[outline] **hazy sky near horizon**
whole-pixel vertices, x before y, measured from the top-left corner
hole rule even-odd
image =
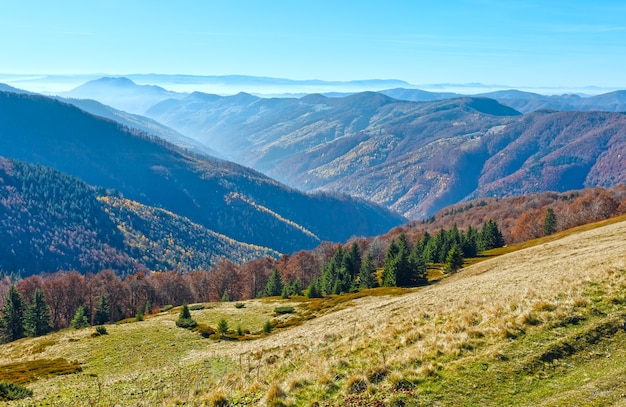
[[[301,79],[344,80],[367,79],[401,79],[414,84],[450,83],[479,83],[530,87],[589,86],[626,89],[626,2],[619,0],[532,0],[364,1],[338,0],[294,1],[218,1],[110,0],[88,1],[65,0],[61,1],[9,0],[0,2],[0,73],[74,74],[103,73],[117,75],[140,73],[211,75],[236,74]]]

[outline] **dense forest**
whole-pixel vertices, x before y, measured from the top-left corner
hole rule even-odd
[[[271,250],[241,243],[211,231],[182,217],[161,209],[151,207],[119,197],[115,192],[91,187],[78,179],[49,168],[25,163],[0,157],[0,234],[4,238],[0,249],[0,269],[7,273],[18,273],[25,277],[32,274],[62,270],[74,270],[84,273],[111,268],[121,275],[137,272],[176,270],[183,272],[196,269],[209,269],[225,256],[239,263],[258,257],[279,255]]]

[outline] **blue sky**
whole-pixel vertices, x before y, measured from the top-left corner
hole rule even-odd
[[[61,1],[3,0],[0,4],[0,73],[48,73],[55,74],[100,73],[114,74],[149,73],[212,75],[237,74],[302,79],[343,80],[383,78],[402,79],[414,84],[478,82],[523,87],[579,87],[591,85],[608,88],[626,88],[626,1],[541,0],[357,1],[327,0],[255,1],[187,1],[135,0]]]

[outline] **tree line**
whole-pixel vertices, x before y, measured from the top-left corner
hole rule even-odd
[[[58,330],[72,326],[97,325],[154,313],[164,306],[213,301],[235,301],[265,296],[278,296],[307,295],[312,297],[345,293],[378,286],[416,286],[427,284],[426,268],[428,264],[443,263],[449,272],[454,272],[462,266],[464,257],[474,256],[477,252],[505,244],[495,221],[487,221],[479,232],[475,227],[462,232],[455,227],[448,230],[441,230],[433,236],[425,232],[420,240],[410,243],[404,235],[390,241],[381,260],[377,260],[381,249],[372,243],[372,239],[357,239],[346,245],[325,242],[313,251],[303,251],[276,259],[269,257],[258,259],[239,265],[224,259],[210,270],[182,273],[175,271],[146,273],[140,272],[122,278],[110,269],[84,275],[74,271],[61,271],[52,274],[38,275],[12,281],[7,275],[0,276],[0,297],[3,301],[1,330],[5,341],[26,335],[39,335],[51,330]],[[27,320],[37,310],[38,319],[49,322],[34,330]],[[22,330],[15,330],[16,322],[12,316],[20,315]]]

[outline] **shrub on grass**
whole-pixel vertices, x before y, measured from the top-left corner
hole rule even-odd
[[[178,320],[175,322],[178,327],[189,329],[194,329],[198,325],[196,321],[191,318],[191,316],[188,305],[184,303],[181,309]]]
[[[91,334],[94,337],[103,335],[107,335],[108,333],[106,327],[102,326],[96,326],[95,328],[95,332]]]
[[[263,332],[268,334],[269,332],[270,334],[273,328],[272,324],[268,319],[263,326]]]
[[[6,401],[19,400],[27,397],[31,397],[33,395],[33,391],[21,385],[4,381],[0,381],[0,401]]]
[[[166,312],[172,309],[173,309],[173,305],[169,304],[167,305],[166,305],[161,308],[160,307],[160,312]]]
[[[193,331],[196,332],[200,333],[201,336],[205,338],[210,338],[211,336],[217,332],[214,329],[210,327],[205,324],[198,324],[194,329],[193,327]]]
[[[189,306],[189,310],[194,311],[201,310],[205,309],[205,305],[201,304],[196,304]]]
[[[293,306],[279,306],[274,309],[274,312],[277,314],[289,314],[294,312],[295,310]]]
[[[240,302],[238,302],[234,304],[234,307],[238,309],[244,308],[245,306],[245,304]]]

